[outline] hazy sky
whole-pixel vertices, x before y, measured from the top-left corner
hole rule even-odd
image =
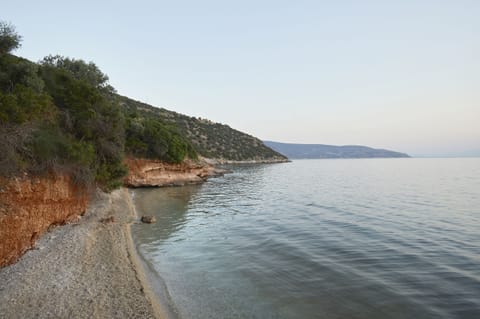
[[[360,144],[403,151],[415,155],[480,155],[480,0],[276,1],[36,1],[15,0],[1,3],[0,19],[12,22],[24,39],[23,46],[15,54],[37,61],[49,54],[58,54],[95,62],[110,78],[110,82],[121,94],[158,106],[224,123],[263,139],[288,142],[336,144]]]

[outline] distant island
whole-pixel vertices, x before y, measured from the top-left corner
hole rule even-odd
[[[377,149],[365,146],[353,145],[338,146],[319,144],[304,144],[284,143],[269,141],[264,141],[264,144],[274,150],[286,156],[291,159],[311,159],[334,158],[406,158],[411,157],[407,154],[383,149]]]

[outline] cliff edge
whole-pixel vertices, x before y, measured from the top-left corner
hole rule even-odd
[[[64,224],[76,220],[86,211],[90,195],[87,189],[76,185],[69,176],[61,175],[51,175],[47,177],[32,177],[27,174],[22,177],[6,178],[0,178],[0,225],[0,267],[13,263],[27,250],[33,247],[36,241],[50,226]]]

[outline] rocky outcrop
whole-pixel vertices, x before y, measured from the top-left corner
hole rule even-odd
[[[144,159],[127,159],[125,162],[129,171],[128,175],[124,180],[124,185],[131,187],[147,187],[170,186],[178,186],[188,184],[194,184],[203,182],[209,177],[222,175],[227,171],[218,169],[213,166],[202,161],[192,161],[188,160],[178,164],[171,164],[156,160]]]
[[[90,193],[84,188],[75,185],[69,176],[55,175],[44,177],[33,177],[26,175],[22,177],[8,178],[0,178],[0,267],[13,263],[28,249],[32,248],[37,238],[43,234],[50,226],[62,224],[75,220],[86,211]]]

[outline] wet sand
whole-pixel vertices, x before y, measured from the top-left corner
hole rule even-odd
[[[136,220],[133,205],[127,189],[122,188],[109,194],[99,193],[79,222],[55,228],[45,234],[37,243],[34,249],[30,250],[15,264],[0,269],[0,318],[167,318],[147,282],[142,264],[135,250],[130,233],[130,224]],[[113,222],[101,221],[113,215]]]

